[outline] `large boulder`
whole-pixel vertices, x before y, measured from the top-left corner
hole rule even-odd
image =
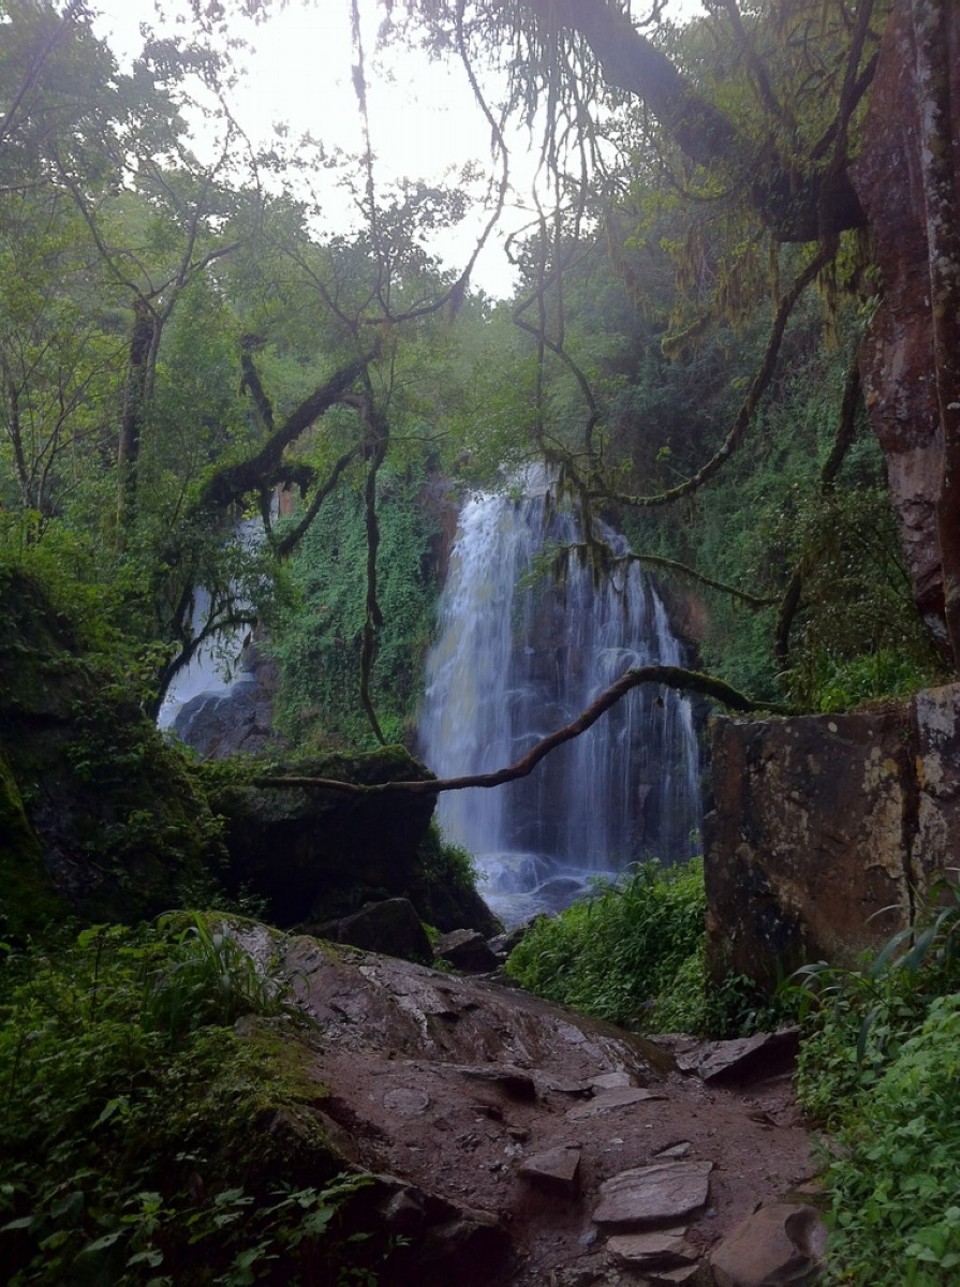
[[[493,933],[497,926],[488,909],[467,883],[459,891],[445,887],[441,846],[432,841],[429,827],[435,803],[434,793],[351,791],[302,785],[266,785],[272,780],[334,779],[369,788],[397,781],[430,782],[432,775],[401,746],[351,756],[340,754],[270,764],[249,759],[198,766],[215,808],[226,820],[225,840],[231,857],[222,877],[232,891],[253,893],[266,901],[269,918],[280,927],[312,925],[348,916],[374,900],[407,897],[424,920],[444,930],[466,926]]]

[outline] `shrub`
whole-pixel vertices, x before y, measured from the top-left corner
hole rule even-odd
[[[369,1178],[338,1173],[339,1162],[326,1142],[311,1108],[326,1093],[306,1074],[310,1059],[303,1026],[292,1025],[278,982],[212,921],[183,915],[151,930],[98,925],[55,952],[13,958],[6,964],[0,1030],[0,1255],[10,1287],[94,1283],[118,1287],[295,1282],[377,1282],[372,1267],[383,1249],[373,1238],[348,1244],[342,1218],[353,1195]],[[262,1126],[279,1112],[302,1123],[305,1157],[299,1164]],[[240,1014],[257,1016],[242,1036],[228,1025]]]
[[[541,996],[618,1024],[648,1031],[661,1027],[658,1014],[668,1015],[670,1026],[699,1029],[704,1021],[705,997],[702,966],[702,946],[706,905],[701,859],[665,869],[654,861],[634,865],[615,882],[598,881],[592,894],[555,918],[538,920],[510,956],[506,970],[525,987]],[[675,985],[683,980],[682,993]]]

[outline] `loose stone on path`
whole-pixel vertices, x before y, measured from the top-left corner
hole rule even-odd
[[[534,1183],[542,1187],[573,1194],[579,1189],[579,1170],[581,1151],[580,1146],[560,1146],[527,1158],[520,1168],[520,1174]]]
[[[770,1283],[792,1283],[799,1287],[813,1281],[825,1254],[827,1237],[825,1226],[819,1212],[811,1206],[784,1203],[762,1207],[744,1219],[711,1255],[710,1262],[716,1287],[765,1287]]]
[[[594,1117],[611,1110],[630,1106],[641,1102],[666,1099],[666,1095],[660,1092],[640,1087],[617,1087],[601,1090],[587,1102],[567,1111],[566,1116],[568,1120],[577,1121]]]
[[[665,1162],[621,1172],[600,1184],[600,1202],[593,1214],[593,1222],[604,1225],[652,1225],[673,1223],[705,1206],[709,1192],[709,1177],[713,1162],[683,1160]]]
[[[684,1239],[685,1229],[678,1230],[614,1236],[607,1241],[607,1250],[619,1264],[641,1270],[677,1268],[698,1261],[698,1252]]]

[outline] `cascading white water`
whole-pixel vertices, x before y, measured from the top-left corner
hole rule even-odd
[[[503,493],[475,495],[463,508],[439,611],[439,638],[428,659],[425,697],[419,727],[421,755],[441,777],[489,771],[512,763],[545,734],[569,722],[627,668],[652,663],[682,665],[681,647],[671,632],[663,605],[635,561],[621,564],[606,585],[596,586],[591,568],[570,554],[564,579],[537,574],[536,559],[545,548],[575,545],[583,539],[571,514],[548,510],[545,485],[529,486],[522,500]],[[477,857],[487,901],[509,922],[570,900],[591,874],[612,874],[633,860],[652,856],[669,863],[695,853],[700,819],[697,749],[690,705],[673,692],[645,685],[625,697],[587,732],[553,752],[528,777],[498,788],[443,793],[437,809],[445,837],[466,847]],[[605,527],[598,533],[619,554],[626,549],[623,539]]]

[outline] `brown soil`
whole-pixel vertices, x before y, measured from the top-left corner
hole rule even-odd
[[[286,954],[302,1003],[319,1024],[314,1074],[331,1092],[325,1108],[338,1140],[356,1165],[395,1178],[444,1227],[450,1253],[462,1244],[454,1278],[439,1272],[428,1281],[526,1285],[696,1281],[644,1276],[619,1264],[607,1251],[607,1235],[622,1231],[594,1222],[600,1183],[621,1172],[676,1158],[712,1163],[707,1201],[691,1212],[660,1216],[654,1227],[681,1227],[698,1251],[706,1253],[758,1206],[794,1195],[817,1171],[781,1054],[761,1049],[727,1077],[753,1077],[750,1085],[708,1085],[695,1068],[717,1049],[685,1038],[664,1038],[655,1044],[553,1006],[493,981],[457,977],[387,958],[301,939]],[[537,1159],[560,1147],[580,1151],[576,1181],[539,1173]],[[503,1235],[494,1240],[507,1257],[498,1261],[477,1231]]]

